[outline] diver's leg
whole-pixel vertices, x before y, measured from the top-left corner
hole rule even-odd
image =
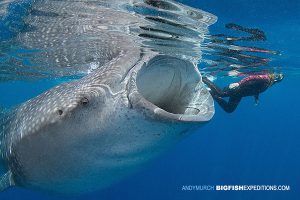
[[[224,111],[228,113],[232,113],[237,107],[240,101],[241,101],[241,97],[230,97],[228,102],[226,102],[223,98],[219,97],[213,96],[214,98]]]
[[[225,93],[219,88],[211,81],[208,78],[204,77],[203,76],[202,80],[211,90],[211,92],[209,92],[213,95],[211,96],[224,97],[226,96],[226,93]]]

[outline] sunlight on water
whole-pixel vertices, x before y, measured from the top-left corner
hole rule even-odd
[[[1,71],[0,76],[2,80],[19,80],[49,78],[82,76],[103,65],[113,58],[123,48],[131,48],[122,46],[122,41],[128,38],[143,47],[145,51],[149,50],[190,60],[198,64],[201,57],[201,44],[208,33],[207,27],[216,22],[216,17],[203,11],[190,8],[178,3],[170,1],[134,1],[67,1],[59,1],[44,0],[40,1],[19,1],[13,2],[8,6],[9,1],[3,2],[1,8],[6,9],[0,22],[1,29],[0,34],[1,44],[0,63]],[[19,10],[24,11],[20,14]]]

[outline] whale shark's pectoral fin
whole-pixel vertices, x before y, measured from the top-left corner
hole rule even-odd
[[[9,116],[11,110],[7,108],[0,105],[0,137],[2,133],[2,131],[1,126],[6,123]]]
[[[3,109],[1,105],[0,108],[0,121],[6,114],[6,112],[4,108]]]
[[[11,186],[14,185],[14,180],[13,182],[12,174],[10,170],[8,170],[3,161],[2,157],[0,157],[0,191],[2,191]],[[0,144],[4,134],[5,125],[7,121],[7,114],[8,114],[7,110],[0,106]],[[0,145],[0,154],[1,156],[2,154],[1,149],[2,149]]]
[[[9,171],[7,172],[1,176],[0,177],[0,192],[6,189],[11,186],[15,185],[14,182],[12,175],[12,173],[13,172]]]

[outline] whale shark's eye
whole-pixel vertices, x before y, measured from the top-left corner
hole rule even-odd
[[[60,109],[57,111],[59,115],[62,115],[63,113],[64,112]]]
[[[82,105],[87,105],[89,103],[89,99],[85,97],[83,97],[80,102],[81,102]]]

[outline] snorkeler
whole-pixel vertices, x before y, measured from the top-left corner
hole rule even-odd
[[[254,96],[257,105],[259,98],[259,94],[263,92],[275,83],[280,82],[283,78],[283,74],[279,73],[264,73],[262,74],[249,75],[237,83],[233,83],[226,87],[222,90],[218,88],[215,84],[205,77],[203,77],[203,82],[210,88],[210,92],[212,96],[222,108],[222,109],[228,113],[232,113],[237,107],[242,98],[248,96]],[[228,102],[222,98],[229,97]]]

